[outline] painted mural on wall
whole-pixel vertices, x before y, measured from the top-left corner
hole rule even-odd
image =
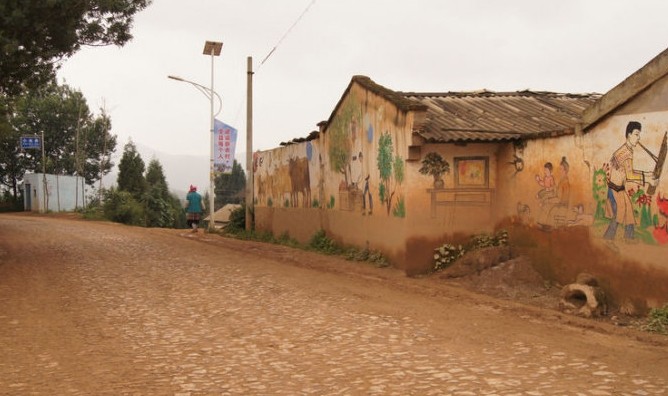
[[[345,100],[338,113],[327,130],[329,145],[328,150],[329,170],[341,176],[338,185],[338,197],[330,196],[330,202],[337,202],[337,197],[340,210],[361,210],[363,200],[362,195],[361,184],[370,171],[364,168],[366,163],[361,133],[362,121],[362,112],[353,95]]]
[[[287,148],[270,152],[254,153],[255,191],[254,201],[256,205],[272,207],[309,207],[320,204],[317,200],[313,200],[310,163],[312,158],[312,147],[304,145],[295,145]]]
[[[622,241],[626,243],[635,243],[640,240],[647,243],[665,243],[666,229],[666,214],[652,210],[652,198],[656,192],[666,155],[666,134],[664,133],[662,142],[655,154],[641,143],[642,123],[632,120],[627,123],[624,136],[625,140],[612,154],[610,160],[601,167],[605,172],[607,192],[603,215],[608,221],[603,237],[611,247],[616,248],[617,235],[619,227],[623,230]],[[654,161],[654,169],[644,168],[636,165],[634,161],[638,148],[644,150]],[[657,206],[660,210],[661,195],[656,193],[657,201]]]
[[[254,160],[255,176],[255,204],[260,206],[304,208],[315,207],[356,212],[366,216],[377,214],[380,207],[383,214],[402,218],[406,215],[402,186],[405,175],[404,159],[398,154],[399,148],[395,138],[396,131],[391,123],[384,122],[384,108],[382,104],[362,106],[353,92],[345,98],[325,134],[318,139],[302,143],[294,144],[268,151],[256,153]],[[375,132],[383,129],[382,133]]]
[[[613,120],[604,130],[597,131],[592,140],[596,140],[589,158],[583,161],[588,171],[580,174],[591,174],[591,180],[577,179],[574,186],[569,178],[569,173],[573,164],[565,154],[559,162],[543,161],[540,171],[534,172],[535,194],[532,201],[521,201],[517,203],[517,217],[522,222],[535,225],[545,231],[572,226],[587,226],[593,228],[593,234],[605,241],[612,250],[619,251],[620,246],[641,243],[656,245],[668,244],[668,198],[661,184],[663,170],[668,149],[666,128],[662,128],[663,120],[637,121],[632,115]],[[574,188],[582,190],[589,187],[591,195],[574,201],[572,192]]]
[[[384,132],[379,139],[379,146],[377,159],[377,163],[380,176],[379,195],[380,201],[385,203],[386,210],[388,215],[391,213],[396,217],[405,217],[405,205],[403,197],[398,192],[399,186],[403,183],[404,177],[404,160],[399,155],[395,155],[393,147],[392,138],[389,132]]]
[[[533,175],[535,186],[532,201],[521,201],[517,203],[517,216],[520,221],[526,224],[533,224],[545,231],[550,231],[558,228],[576,226],[593,226],[593,215],[587,212],[587,204],[580,200],[574,200],[572,196],[572,186],[569,175],[571,167],[569,160],[566,156],[562,156],[557,165],[550,161],[544,162],[540,170]],[[516,167],[513,176],[522,171],[523,167],[519,171]],[[582,188],[582,182],[577,186]]]
[[[329,141],[328,149],[330,170],[340,175],[338,186],[338,209],[358,212],[364,215],[373,215],[375,202],[382,204],[387,215],[398,217],[405,217],[404,199],[400,188],[404,179],[404,159],[396,153],[396,145],[390,131],[376,134],[377,126],[383,119],[383,107],[371,108],[365,111],[352,93],[343,103],[338,113],[327,130]],[[373,158],[374,150],[376,150],[375,163]],[[332,195],[330,201],[336,200]]]
[[[557,179],[554,174],[555,169],[551,162],[545,162],[543,169],[543,175],[535,175],[535,179],[540,188],[536,195],[538,202],[539,211],[537,217],[537,224],[544,229],[548,229],[568,225],[573,225],[577,222],[581,222],[573,214],[570,204],[570,182],[568,176],[570,166],[566,157],[564,156],[559,163]]]
[[[426,176],[419,185],[427,188],[423,190],[429,204],[429,218],[444,222],[450,227],[454,224],[454,212],[475,211],[476,220],[472,221],[472,215],[459,223],[475,228],[483,227],[489,223],[493,213],[494,195],[496,185],[492,169],[496,164],[496,159],[489,155],[481,155],[493,150],[470,147],[456,147],[441,145],[435,145],[426,149],[424,155],[421,160],[418,172]]]
[[[441,189],[445,187],[445,182],[443,178],[444,175],[450,173],[450,163],[442,157],[438,152],[428,152],[421,162],[421,166],[418,171],[424,175],[429,175],[433,177],[433,189]]]

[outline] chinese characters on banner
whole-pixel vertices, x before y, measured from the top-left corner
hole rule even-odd
[[[214,172],[231,173],[234,159],[237,136],[237,130],[234,128],[216,119],[214,119]]]

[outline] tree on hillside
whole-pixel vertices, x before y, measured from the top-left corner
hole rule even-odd
[[[149,163],[147,169],[145,178],[147,185],[154,188],[164,197],[169,196],[169,191],[168,184],[165,177],[162,165],[158,160],[154,158]]]
[[[240,164],[235,160],[234,160],[231,173],[218,175],[215,179],[215,188],[216,194],[215,198],[217,206],[221,207],[229,203],[238,204],[243,202],[245,196],[246,176],[244,171]]]
[[[141,200],[146,190],[146,181],[144,175],[145,165],[143,160],[138,152],[134,143],[131,141],[124,146],[124,151],[121,159],[119,163],[119,170],[117,178],[118,191],[128,191],[137,202]]]
[[[119,164],[118,187],[104,190],[104,199],[101,207],[105,218],[109,220],[126,224],[148,227],[173,228],[185,228],[186,223],[185,216],[180,199],[174,195],[170,194],[162,166],[157,159],[151,159],[144,177],[144,164],[133,143],[129,142],[125,147],[122,159]]]
[[[18,186],[19,182],[22,178],[26,168],[26,161],[25,156],[20,155],[19,144],[19,135],[12,127],[10,123],[10,105],[8,100],[0,95],[0,185],[12,192],[13,197],[18,197]]]
[[[61,175],[80,175],[84,177],[87,184],[91,185],[112,169],[113,163],[104,160],[109,153],[116,149],[116,137],[110,134],[110,120],[106,115],[96,116],[92,115],[81,92],[72,89],[66,85],[50,84],[40,89],[28,92],[18,97],[10,104],[8,100],[0,98],[7,115],[0,126],[0,183],[13,190],[16,197],[16,187],[26,172],[44,172]],[[21,150],[19,146],[19,136],[30,135],[43,136],[44,148],[46,161],[44,163],[41,150]]]
[[[152,0],[96,0],[20,1],[0,1],[0,81],[0,95],[15,95],[27,88],[39,87],[52,80],[61,61],[75,53],[83,46],[123,45],[133,38],[130,32],[135,14],[148,6]]]
[[[175,228],[183,228],[185,225],[185,216],[179,198],[169,192],[168,185],[163,170],[162,166],[157,159],[152,159],[149,163],[146,174],[147,191],[143,199],[145,207],[146,219],[146,227]]]
[[[77,152],[80,153],[79,158],[80,170],[76,171],[83,176],[88,184],[92,184],[97,181],[104,175],[108,174],[115,164],[110,159],[111,154],[115,152],[117,144],[117,136],[110,133],[111,127],[111,120],[107,114],[103,110],[101,116],[93,118],[86,128],[82,128],[79,134],[80,136],[77,140]]]

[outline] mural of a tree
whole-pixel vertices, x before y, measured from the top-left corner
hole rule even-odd
[[[345,186],[349,185],[348,171],[352,156],[352,151],[351,128],[360,124],[359,117],[360,119],[359,111],[354,107],[355,100],[351,97],[342,107],[339,114],[334,118],[328,131],[330,140],[329,151],[330,166],[332,170],[343,174],[345,181]]]
[[[403,159],[399,156],[396,156],[394,160],[394,177],[397,184],[402,184],[402,183],[404,179],[404,163]]]
[[[396,192],[396,185],[401,184],[404,178],[404,163],[400,156],[393,156],[393,145],[390,133],[386,132],[380,136],[377,160],[377,164],[380,174],[380,178],[379,195],[380,201],[385,203],[388,215],[389,215],[392,208],[392,204],[393,198]],[[396,183],[392,187],[392,177]]]
[[[593,197],[596,201],[597,205],[596,210],[594,215],[595,219],[600,220],[605,219],[605,209],[604,209],[607,198],[607,193],[608,189],[607,184],[607,177],[606,172],[607,164],[605,164],[603,169],[596,169],[593,175],[592,188]]]
[[[394,177],[397,184],[402,184],[404,179],[404,161],[400,156],[396,156],[394,162]],[[396,217],[405,217],[405,206],[403,197],[399,197],[392,213]]]
[[[419,171],[421,174],[428,175],[432,175],[434,182],[434,188],[443,188],[444,184],[442,177],[442,174],[449,173],[450,167],[449,163],[437,152],[429,152],[422,161],[422,165]]]

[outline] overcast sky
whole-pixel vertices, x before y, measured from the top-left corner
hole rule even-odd
[[[252,56],[254,71],[254,150],[267,150],[295,137],[304,137],[330,115],[353,75],[361,74],[392,90],[422,92],[468,91],[482,89],[500,91],[537,90],[576,93],[608,91],[668,47],[668,1],[664,0],[412,0],[154,0],[153,4],[136,16],[132,32],[134,39],[124,47],[85,48],[64,63],[59,73],[60,81],[82,91],[96,114],[103,106],[112,118],[113,132],[118,136],[120,153],[129,139],[164,153],[207,156],[209,152],[209,100],[189,84],[168,79],[167,75],[176,75],[209,87],[211,83],[211,59],[201,53],[206,40],[224,42],[222,54],[214,60],[214,89],[222,98],[222,110],[218,118],[240,130],[237,152],[246,152],[246,58]],[[261,64],[274,46],[276,50]]]

